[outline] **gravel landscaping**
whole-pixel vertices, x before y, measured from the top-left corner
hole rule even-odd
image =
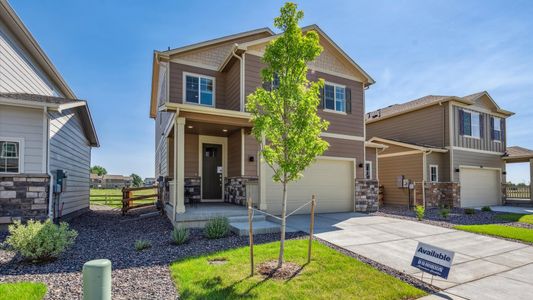
[[[452,228],[457,225],[471,225],[492,224],[496,224],[529,229],[533,229],[533,224],[508,221],[496,218],[499,215],[504,215],[507,213],[495,212],[492,211],[484,212],[477,209],[473,215],[468,215],[464,213],[464,209],[458,208],[451,208],[447,219],[443,218],[440,214],[440,209],[436,208],[426,208],[424,218],[421,222],[434,225],[448,228]],[[406,207],[385,206],[380,208],[378,212],[371,213],[370,215],[383,216],[417,221],[416,214],[413,210]]]
[[[170,276],[168,265],[177,259],[248,245],[248,237],[231,236],[215,240],[209,240],[203,237],[201,229],[191,230],[190,242],[178,246],[171,244],[170,237],[172,226],[166,217],[156,216],[137,220],[138,215],[151,209],[133,211],[123,218],[119,210],[96,206],[89,212],[69,222],[72,228],[78,231],[79,235],[74,246],[62,255],[58,260],[44,264],[32,264],[24,262],[12,252],[0,250],[0,282],[36,281],[46,283],[48,290],[45,299],[80,299],[82,295],[82,277],[81,272],[83,264],[92,259],[105,258],[110,259],[113,265],[112,286],[113,299],[177,299],[177,293]],[[254,235],[254,242],[258,244],[279,240],[279,234]],[[134,247],[134,242],[138,239],[150,240],[152,248],[137,252]],[[301,233],[287,233],[287,239],[303,235]],[[0,233],[0,242],[4,241],[7,233]]]

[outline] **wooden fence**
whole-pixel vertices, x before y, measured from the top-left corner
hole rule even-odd
[[[511,187],[507,186],[509,187],[506,187],[506,197],[509,199],[530,199],[530,188],[529,186],[525,186]]]
[[[129,210],[149,206],[156,205],[156,202],[161,202],[161,199],[158,187],[144,187],[126,188],[126,187],[122,189],[122,215],[125,215]],[[149,190],[155,190],[156,190],[154,194],[142,195],[135,196],[134,194],[136,191]],[[144,202],[139,204],[135,204],[135,202],[140,202],[140,200],[152,199],[155,198],[157,200],[147,203]],[[160,203],[159,207],[162,209],[161,203]]]

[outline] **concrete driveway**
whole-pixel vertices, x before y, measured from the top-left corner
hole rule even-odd
[[[434,278],[433,284],[445,290],[442,294],[429,296],[428,299],[533,299],[533,247],[518,243],[411,221],[392,218],[354,213],[336,213],[332,214],[320,214],[315,217],[315,235],[331,243],[418,278],[421,278],[421,271],[410,266],[413,255],[419,241],[447,249],[456,252],[448,280]],[[309,215],[297,215],[289,217],[288,226],[305,232],[309,232]],[[426,274],[423,280],[429,282],[431,276]]]

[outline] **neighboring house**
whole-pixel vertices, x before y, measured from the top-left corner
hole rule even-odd
[[[276,214],[281,212],[281,186],[272,181],[272,172],[261,160],[259,153],[259,144],[250,133],[252,126],[249,113],[244,110],[247,96],[263,84],[260,73],[264,65],[261,58],[268,43],[277,37],[269,28],[263,28],[166,51],[154,51],[150,117],[155,119],[156,144],[156,175],[168,183],[167,211],[173,220],[173,213],[183,213],[187,202],[226,202],[244,205],[247,197],[251,197],[258,208]],[[322,96],[318,114],[330,122],[329,130],[322,135],[330,145],[329,149],[310,166],[299,181],[289,185],[289,212],[311,199],[311,194],[316,194],[318,201],[318,212],[364,211],[377,209],[377,195],[366,197],[367,193],[377,193],[376,176],[376,147],[382,147],[374,143],[365,144],[364,101],[365,90],[375,81],[363,70],[316,25],[304,27],[303,31],[314,30],[319,34],[324,51],[315,61],[309,64],[308,79],[313,80],[324,79],[326,83]],[[306,208],[299,213],[309,212]]]
[[[103,180],[102,176],[98,175],[99,174],[90,173],[90,188],[103,188]]]
[[[92,147],[98,146],[98,141],[86,101],[78,100],[31,34],[5,0],[0,0],[0,223],[10,223],[14,220],[40,219],[53,218],[81,213],[89,208],[89,172]]]
[[[153,186],[156,185],[156,178],[148,178],[148,177],[144,179],[143,183],[145,187]]]
[[[131,187],[133,181],[132,177],[128,176],[118,175],[108,175],[108,174],[100,176],[96,174],[91,174],[91,188],[115,189],[127,187]]]
[[[367,136],[373,142],[378,142],[389,147],[378,154],[380,183],[384,186],[384,204],[401,205],[412,204],[416,192],[418,203],[424,196],[428,205],[446,204],[463,207],[475,207],[502,204],[504,194],[502,191],[505,183],[506,133],[506,119],[514,114],[501,108],[486,91],[462,97],[450,96],[427,96],[401,104],[393,105],[367,114]],[[407,182],[415,182],[415,190],[408,190]]]

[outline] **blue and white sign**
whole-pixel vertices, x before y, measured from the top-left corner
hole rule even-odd
[[[414,255],[411,265],[412,266],[421,270],[424,272],[447,279],[451,268],[454,256],[454,252],[440,248],[427,244],[419,242]]]

